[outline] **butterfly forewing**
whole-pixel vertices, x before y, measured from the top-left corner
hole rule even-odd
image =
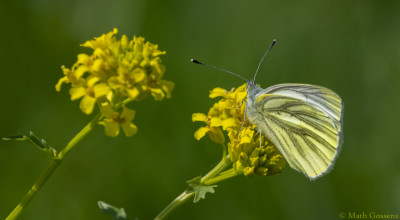
[[[342,106],[342,102],[340,97],[336,93],[331,90],[324,87],[320,86],[305,84],[297,84],[291,83],[289,84],[280,84],[269,87],[258,94],[258,96],[265,94],[274,94],[286,96],[302,100],[318,108],[330,117],[333,122],[338,129],[340,129]]]
[[[283,155],[291,167],[307,175],[309,178],[314,179],[325,173],[333,163],[338,151],[341,135],[342,125],[342,103],[340,97],[332,91],[324,87],[305,84],[279,84],[263,90],[256,95],[255,107],[258,117],[257,124],[260,130],[273,142]]]

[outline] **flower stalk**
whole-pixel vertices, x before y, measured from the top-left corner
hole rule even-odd
[[[229,170],[223,171],[232,164],[231,160],[228,155],[224,158],[210,171],[203,177],[202,177],[200,181],[200,185],[205,186],[212,186],[212,185],[227,179],[231,178],[240,174],[241,173],[237,172],[232,168]],[[167,218],[173,211],[179,207],[188,200],[195,195],[195,192],[189,188],[183,192],[176,198],[163,210],[158,214],[155,220],[162,220]]]
[[[165,219],[170,215],[172,211],[179,207],[183,204],[195,194],[194,192],[189,190],[186,190],[182,193],[176,198],[163,210],[155,217],[155,220],[161,220]]]
[[[53,158],[50,163],[46,169],[36,182],[21,201],[14,209],[5,220],[12,220],[17,219],[24,209],[29,203],[33,199],[44,184],[54,172],[58,166],[65,158],[72,149],[88,134],[102,117],[102,113],[100,113],[90,121],[80,132],[76,134],[61,152],[57,156],[54,160]]]

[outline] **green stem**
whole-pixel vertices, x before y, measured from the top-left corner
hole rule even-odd
[[[227,154],[227,146],[226,148],[225,144],[221,144],[222,148],[222,160],[224,160],[226,158]]]
[[[185,191],[172,201],[165,209],[160,212],[158,216],[155,217],[155,220],[159,220],[166,219],[169,214],[175,209],[180,206],[195,194],[195,193],[191,191],[185,190]]]
[[[75,146],[78,143],[90,132],[97,123],[103,116],[101,113],[98,113],[81,131],[71,139],[71,140],[67,145],[58,155],[58,158],[61,162],[65,157]]]
[[[28,192],[22,200],[14,209],[9,215],[6,219],[6,220],[10,220],[17,219],[17,218],[32,199],[40,189],[41,187],[52,173],[53,173],[58,165],[58,163],[56,160],[52,160],[51,162],[45,171],[36,182]]]
[[[44,184],[46,181],[52,174],[65,157],[74,147],[84,137],[91,131],[98,121],[102,116],[100,112],[96,117],[91,120],[79,133],[75,135],[62,151],[58,154],[56,159],[53,159],[44,172],[28,192],[18,205],[14,209],[5,220],[12,220],[16,219],[20,215],[23,210],[29,203],[34,197]]]
[[[201,183],[202,183],[207,180],[214,177],[224,170],[232,163],[230,159],[230,158],[229,154],[228,156],[224,157],[216,166],[203,177],[202,176]]]
[[[212,185],[219,182],[223,181],[223,180],[231,178],[236,176],[242,173],[238,172],[236,172],[233,168],[229,170],[228,170],[213,178],[205,180],[203,183],[205,185]]]
[[[232,169],[225,171],[224,170],[232,164],[231,160],[229,155],[227,155],[210,171],[203,177],[201,178],[200,182],[201,184],[206,186],[214,184],[224,180],[235,176],[239,174],[232,168]],[[163,210],[159,213],[155,219],[156,220],[162,220],[167,218],[171,213],[174,210],[180,206],[195,194],[192,190],[185,190],[184,192],[175,199]]]

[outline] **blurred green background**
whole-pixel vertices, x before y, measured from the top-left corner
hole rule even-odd
[[[131,105],[137,112],[134,122],[140,129],[136,136],[127,139],[123,134],[116,138],[105,137],[102,127],[98,126],[68,157],[22,214],[19,219],[112,219],[98,210],[97,201],[102,200],[125,209],[131,218],[151,219],[187,187],[185,181],[209,171],[220,159],[220,147],[206,138],[198,142],[192,135],[203,124],[190,122],[192,113],[208,111],[214,101],[208,98],[209,90],[217,86],[229,89],[245,83],[236,77],[190,63],[188,59],[193,58],[231,70],[248,78],[252,76],[263,53],[275,37],[278,41],[261,68],[258,81],[264,88],[278,83],[295,82],[318,84],[335,90],[344,99],[344,146],[331,174],[312,182],[288,167],[281,174],[269,177],[239,177],[220,183],[215,192],[196,204],[188,202],[174,212],[171,219],[339,219],[340,212],[395,214],[400,215],[400,141],[399,137],[400,109],[400,1],[357,0],[341,1],[252,1],[248,4],[241,1],[132,1],[128,0],[110,1],[102,0],[68,1],[33,0],[29,1],[0,1],[0,22],[2,30],[0,37],[0,123],[0,136],[26,134],[31,130],[45,139],[57,149],[61,149],[94,115],[87,116],[80,112],[77,101],[71,103],[66,86],[58,94],[53,87],[62,75],[60,65],[72,66],[78,53],[90,51],[80,47],[81,43],[117,28],[120,34],[143,36],[168,52],[162,59],[167,68],[165,78],[176,83],[172,99],[156,102],[151,98]],[[0,218],[5,217],[18,203],[49,163],[45,155],[32,146],[18,142],[0,142]]]

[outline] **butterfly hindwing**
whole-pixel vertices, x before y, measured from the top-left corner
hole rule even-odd
[[[312,179],[316,178],[327,172],[332,165],[339,149],[342,127],[342,103],[340,97],[330,90],[323,87],[304,84],[279,84],[263,90],[256,95],[255,100],[255,107],[258,117],[257,123],[258,127],[277,147],[288,162],[291,167],[303,173]]]

